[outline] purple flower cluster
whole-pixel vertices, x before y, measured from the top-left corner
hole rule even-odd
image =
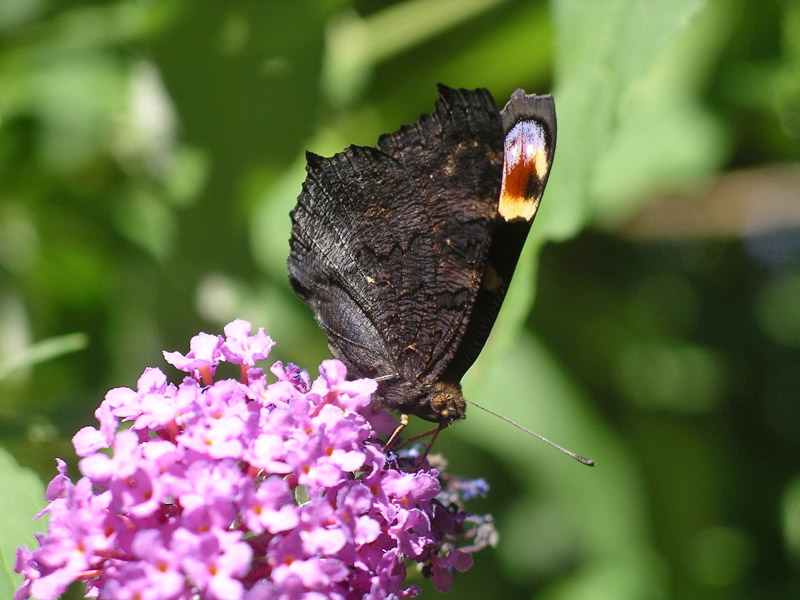
[[[377,384],[371,380],[347,381],[345,365],[335,360],[324,361],[315,382],[294,365],[273,364],[271,371],[278,380],[268,384],[266,374],[254,364],[266,358],[274,343],[262,329],[252,336],[250,323],[238,320],[225,327],[225,337],[200,334],[192,340],[189,354],[164,353],[166,360],[189,375],[177,387],[157,368],[146,369],[136,387],[111,389],[96,412],[100,428],[84,427],[73,439],[82,476],[75,484],[67,476],[65,462],[58,460],[58,473],[47,489],[49,532],[38,536],[38,550],[18,549],[16,570],[26,577],[15,598],[54,599],[76,580],[87,582],[87,597],[146,600],[153,599],[378,599],[414,597],[420,589],[405,583],[407,563],[417,562],[441,593],[451,588],[454,573],[471,567],[471,553],[496,540],[490,517],[473,516],[461,510],[461,498],[484,491],[485,484],[448,479],[426,461],[413,471],[400,469],[402,458],[384,453],[377,435],[386,435],[394,428],[394,417],[369,405]],[[221,362],[240,366],[240,380],[213,378]]]

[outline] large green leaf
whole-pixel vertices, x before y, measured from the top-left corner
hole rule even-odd
[[[44,485],[32,471],[22,468],[9,453],[0,448],[0,480],[4,481],[0,495],[0,557],[3,574],[0,578],[0,597],[11,598],[14,590],[22,580],[14,571],[16,548],[25,543],[31,550],[38,547],[33,536],[34,532],[46,530],[47,519],[33,521],[33,517],[44,507]]]
[[[552,4],[554,25],[556,30],[555,68],[557,109],[559,122],[558,150],[547,194],[550,201],[543,205],[539,228],[546,237],[560,239],[572,236],[591,219],[593,212],[588,191],[591,180],[619,126],[621,101],[631,87],[644,80],[670,42],[685,33],[695,19],[706,6],[706,0],[654,0],[644,3],[634,0],[555,0]]]
[[[556,45],[556,88],[554,92],[558,117],[558,141],[555,162],[543,203],[519,266],[493,335],[483,355],[500,354],[517,334],[533,303],[535,284],[535,257],[543,241],[564,239],[575,235],[603,210],[602,203],[609,195],[592,196],[593,182],[605,160],[611,141],[619,139],[615,174],[628,173],[625,189],[641,189],[642,177],[637,169],[625,169],[625,162],[629,156],[667,168],[687,160],[681,152],[671,155],[672,163],[664,164],[663,144],[644,144],[641,137],[635,138],[643,117],[637,111],[628,122],[618,112],[623,98],[632,88],[648,80],[673,41],[678,46],[706,5],[706,0],[657,0],[643,4],[634,0],[593,1],[589,0],[555,0],[552,5]],[[682,115],[670,111],[662,122],[666,126],[673,125]],[[696,132],[698,117],[681,122]],[[652,118],[651,103],[644,103],[644,118]],[[718,131],[709,124],[708,138],[719,138]],[[689,156],[701,157],[705,145]],[[601,178],[600,187],[614,185]],[[718,161],[713,158],[702,163],[715,165]]]

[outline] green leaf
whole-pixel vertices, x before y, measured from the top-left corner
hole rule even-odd
[[[327,34],[327,52],[323,77],[323,85],[329,97],[339,104],[346,104],[355,100],[363,91],[377,65],[430,40],[441,36],[448,30],[501,4],[503,0],[409,0],[392,5],[363,19],[355,13],[343,13],[329,24]]]
[[[0,448],[0,480],[4,481],[0,495],[0,557],[3,567],[3,575],[0,579],[0,597],[11,598],[15,589],[21,582],[21,576],[14,573],[16,548],[23,544],[32,549],[38,547],[33,536],[34,532],[45,531],[48,519],[31,520],[45,505],[44,497],[45,491],[43,484],[33,472],[20,466],[9,453]]]
[[[88,337],[82,333],[73,333],[44,340],[23,349],[15,354],[9,354],[0,364],[0,381],[16,369],[23,367],[27,367],[50,360],[59,356],[84,349],[88,344]]]
[[[668,50],[676,52],[667,45],[672,41],[680,47],[687,31],[705,7],[706,0],[659,0],[643,4],[634,0],[599,2],[588,0],[563,0],[552,3],[555,26],[557,87],[554,93],[558,118],[558,140],[554,166],[536,223],[515,274],[514,280],[484,354],[501,354],[520,329],[531,308],[535,294],[535,257],[544,241],[565,239],[572,236],[603,212],[606,201],[609,213],[614,214],[633,205],[632,196],[644,188],[644,184],[675,170],[696,171],[700,164],[705,171],[721,163],[721,135],[715,123],[694,112],[688,102],[670,107],[657,122],[660,129],[646,129],[650,134],[665,134],[649,145],[650,137],[641,137],[642,120],[651,127],[654,115],[662,116],[658,110],[646,110],[650,106],[662,107],[661,96],[655,94],[655,100],[642,102],[645,108],[626,121],[620,109],[631,88],[653,78],[655,85],[672,80],[673,70],[661,69],[666,75],[653,77],[652,73]],[[673,135],[676,120],[682,126],[676,131],[687,135],[683,140]],[[609,147],[614,148],[613,159],[606,159]],[[685,38],[694,42],[697,36]],[[635,158],[640,164],[630,165]]]
[[[555,66],[556,87],[555,94],[559,125],[556,158],[542,210],[540,229],[546,229],[547,237],[558,239],[570,238],[593,217],[593,207],[590,203],[589,186],[601,159],[618,126],[621,101],[631,86],[642,80],[671,40],[684,33],[706,6],[706,0],[655,0],[645,3],[634,0],[612,0],[601,2],[590,0],[556,0],[552,4],[556,33]]]

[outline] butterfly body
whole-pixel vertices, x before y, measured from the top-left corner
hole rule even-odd
[[[330,159],[307,153],[307,177],[294,211],[288,264],[291,287],[310,305],[328,338],[331,350],[354,374],[379,380],[378,402],[383,406],[445,425],[464,417],[466,405],[459,382],[482,348],[499,311],[546,182],[555,146],[555,114],[552,98],[516,92],[501,112],[486,90],[454,90],[441,85],[435,111],[394,133],[380,137],[375,147],[351,146]]]

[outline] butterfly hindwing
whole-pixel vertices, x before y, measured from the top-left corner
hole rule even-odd
[[[413,344],[433,310],[416,311],[411,298],[415,290],[425,287],[425,272],[420,263],[431,262],[425,216],[418,206],[418,195],[397,163],[375,149],[353,146],[329,159],[308,155],[308,175],[292,217],[291,251],[288,263],[290,280],[296,292],[312,306],[319,323],[328,335],[332,351],[359,374],[373,376],[395,374],[398,361],[398,348]],[[397,218],[419,233],[410,237],[392,224]]]
[[[494,102],[486,91],[466,92],[443,88],[434,114],[379,140],[377,148],[351,147],[329,159],[309,155],[307,179],[294,212],[289,267],[290,279],[297,293],[311,305],[321,326],[327,332],[333,352],[361,375],[397,374],[404,378],[435,379],[448,362],[467,323],[470,309],[480,283],[480,270],[489,240],[488,230],[495,217],[501,162],[502,127]],[[476,165],[467,174],[460,172],[459,164]]]

